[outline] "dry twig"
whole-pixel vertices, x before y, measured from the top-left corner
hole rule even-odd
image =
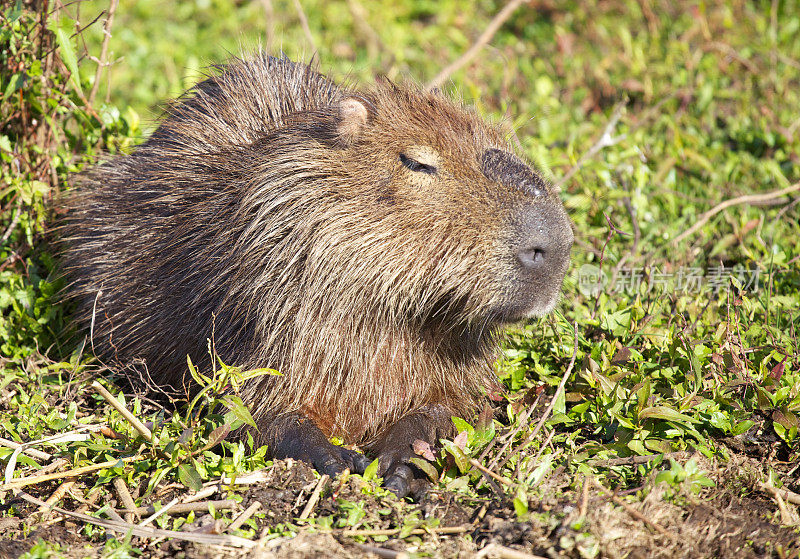
[[[95,487],[89,491],[89,493],[85,499],[81,496],[72,491],[70,493],[71,497],[82,503],[76,510],[75,512],[84,513],[94,506],[100,498],[103,493],[100,487]]]
[[[179,500],[178,498],[174,498],[174,499],[165,505],[160,509],[139,523],[139,526],[143,527],[146,526],[159,517],[169,512],[178,504]]]
[[[306,505],[300,515],[298,519],[306,519],[309,517],[317,503],[324,488],[330,480],[330,476],[325,473],[319,480],[315,488]]]
[[[112,483],[121,502],[128,511],[125,516],[125,520],[128,522],[133,522],[134,518],[134,511],[137,507],[130,493],[124,480],[120,476],[113,479]]]
[[[348,529],[332,530],[331,533],[339,535],[353,537],[362,536],[366,537],[377,536],[393,536],[401,533],[401,528],[395,529],[381,529],[377,530],[359,529]],[[432,533],[443,535],[449,535],[467,533],[471,529],[465,526],[457,526],[455,527],[450,527],[415,529],[409,532],[409,535],[422,535]]]
[[[17,443],[8,439],[0,438],[0,445],[8,448],[17,449],[22,448],[23,450],[21,452],[39,460],[49,460],[53,457],[51,454],[44,452],[31,448],[25,448],[24,444]]]
[[[83,514],[71,512],[54,506],[49,506],[52,511],[68,517],[124,534],[129,533],[135,536],[150,538],[164,537],[210,545],[230,546],[239,548],[250,549],[256,546],[256,542],[241,537],[226,535],[217,535],[165,530],[149,527],[142,527],[124,522],[104,520]],[[16,495],[29,503],[41,506],[47,506],[45,502],[21,491]]]
[[[720,212],[732,206],[744,204],[754,204],[765,203],[800,190],[800,182],[796,183],[783,189],[762,194],[744,195],[729,199],[722,202],[706,212],[700,215],[695,223],[688,229],[673,239],[670,244],[675,245],[701,228],[713,217]]]
[[[800,505],[800,495],[785,488],[778,488],[770,483],[760,482],[757,486],[760,490],[769,494],[776,502],[779,508],[784,524],[794,524],[793,520],[797,518],[796,514],[792,515],[785,503],[788,502],[796,505]]]
[[[110,3],[106,19],[104,23],[103,30],[104,35],[101,47],[101,51],[97,69],[95,75],[95,79],[88,97],[89,104],[92,104],[98,90],[103,69],[108,66],[107,59],[108,44],[111,36],[110,31],[112,27],[115,13],[118,5],[118,0],[110,0]]]
[[[440,71],[427,85],[427,89],[432,89],[440,86],[455,72],[471,61],[484,46],[489,43],[495,34],[505,22],[526,0],[511,0],[491,21],[487,27],[474,44],[463,54],[453,62]]]
[[[26,486],[41,483],[48,481],[76,476],[91,472],[116,466],[121,462],[125,463],[141,459],[141,456],[132,456],[104,462],[98,464],[94,464],[57,473],[33,476],[19,478],[11,482],[0,485],[0,491],[19,489]]]
[[[479,551],[475,556],[476,559],[481,559],[493,557],[496,557],[500,559],[546,559],[544,557],[523,552],[510,548],[493,543],[491,543]]]
[[[96,380],[93,381],[91,386],[113,407],[149,442],[153,441],[152,432],[137,418],[116,398],[104,387]]]
[[[586,517],[588,509],[588,505],[589,491],[590,484],[588,478],[585,476],[582,484],[581,499],[579,509],[579,516],[582,518]]]
[[[607,467],[627,465],[635,465],[648,463],[662,457],[665,459],[672,458],[686,457],[688,453],[684,451],[677,451],[675,452],[649,455],[637,456],[600,460],[591,460],[587,462],[594,467]]]
[[[265,48],[267,53],[271,53],[274,41],[274,9],[271,0],[260,0],[264,11],[265,19]]]
[[[516,487],[516,483],[494,472],[481,464],[475,459],[470,459],[470,464],[477,469],[483,473],[487,475],[493,479],[502,483],[510,487]]]
[[[297,12],[300,23],[305,35],[308,42],[312,50],[315,54],[317,50],[309,25],[306,15],[299,0],[294,0],[294,5]]]
[[[42,514],[49,512],[49,507],[61,500],[70,489],[77,481],[77,477],[72,477],[66,479],[51,495],[45,502],[47,506],[45,507],[40,507],[38,512]]]
[[[229,499],[223,500],[212,500],[188,503],[177,503],[173,505],[162,507],[161,511],[156,511],[154,505],[137,507],[131,511],[140,516],[145,515],[151,515],[157,512],[164,511],[164,514],[173,515],[185,514],[194,511],[208,511],[210,504],[216,510],[223,510],[235,508],[237,505],[236,501]],[[129,512],[121,508],[118,512]]]
[[[369,554],[373,554],[382,559],[409,559],[410,556],[405,552],[397,551],[385,548],[373,546],[365,544],[356,544],[361,550]]]
[[[231,523],[231,524],[225,529],[230,532],[237,530],[254,514],[255,514],[262,505],[260,501],[254,501],[251,505],[235,518]]]
[[[205,483],[204,486],[233,485],[249,485],[268,482],[272,479],[274,470],[266,471],[260,470],[262,471],[255,471],[243,476],[232,477],[223,475],[220,479]]]
[[[204,499],[212,495],[218,491],[218,488],[214,486],[204,488],[195,494],[187,497],[183,499],[182,503],[190,503]]]
[[[112,520],[119,522],[126,522],[118,513],[115,509],[111,507],[107,507],[103,512]]]

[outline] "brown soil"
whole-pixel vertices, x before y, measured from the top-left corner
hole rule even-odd
[[[663,535],[598,491],[590,490],[585,500],[565,472],[557,473],[546,479],[530,502],[530,520],[519,522],[510,499],[490,494],[483,500],[472,500],[451,492],[431,488],[416,503],[400,502],[392,496],[364,488],[364,482],[355,477],[334,481],[320,500],[312,517],[342,516],[342,507],[355,502],[364,512],[359,528],[380,529],[397,528],[412,514],[419,520],[437,518],[440,526],[466,526],[465,535],[427,535],[381,541],[366,537],[357,539],[336,534],[315,532],[312,526],[297,520],[319,478],[306,464],[290,461],[277,462],[265,482],[248,487],[243,493],[242,510],[255,500],[262,502],[264,515],[256,521],[261,538],[259,546],[248,552],[209,547],[173,540],[151,543],[134,537],[133,544],[144,551],[144,557],[174,557],[197,558],[221,557],[278,558],[333,557],[375,557],[369,547],[397,551],[410,551],[435,557],[470,557],[489,543],[544,557],[643,557],[665,558],[758,557],[797,558],[800,554],[800,537],[795,529],[780,526],[780,518],[774,501],[748,487],[748,474],[760,466],[755,460],[739,457],[715,471],[713,464],[703,462],[702,467],[716,477],[717,488],[701,496],[673,494],[663,485],[643,488],[644,498],[625,500],[647,520],[666,529]],[[86,538],[78,524],[55,523],[26,534],[20,532],[21,523],[9,518],[0,520],[0,558],[16,558],[31,548],[39,539],[60,544],[66,558],[99,556],[105,543],[102,537]],[[270,537],[270,529],[280,524],[296,526],[297,537]],[[189,528],[194,529],[214,524],[209,515],[200,515]],[[582,508],[587,514],[581,519]]]

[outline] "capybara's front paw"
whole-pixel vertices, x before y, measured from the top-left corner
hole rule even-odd
[[[448,435],[453,429],[450,410],[441,404],[423,407],[401,419],[389,428],[379,443],[375,447],[380,465],[379,473],[384,477],[384,486],[401,498],[425,486],[425,475],[409,462],[414,455],[414,445],[417,440],[433,445],[439,437]]]
[[[322,473],[334,477],[339,475],[347,469],[355,473],[362,474],[370,462],[368,458],[362,454],[358,452],[334,445],[326,441],[327,445],[322,445],[318,448],[308,449],[309,460],[316,469]]]
[[[394,493],[400,498],[407,496],[411,490],[411,484],[415,477],[415,474],[410,465],[410,458],[412,457],[411,444],[403,444],[401,448],[387,449],[378,456],[381,471],[384,478],[383,486]]]
[[[300,414],[294,413],[281,416],[273,420],[267,430],[266,436],[273,458],[292,458],[308,462],[321,473],[334,477],[347,470],[359,474],[363,473],[370,462],[364,455],[358,452],[334,445],[330,442],[312,420]]]

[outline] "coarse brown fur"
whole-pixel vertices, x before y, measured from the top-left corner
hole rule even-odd
[[[310,419],[326,434],[369,447],[379,441],[394,423],[416,410],[437,405],[460,417],[471,413],[490,380],[496,348],[495,334],[500,324],[551,310],[565,271],[572,235],[558,196],[512,153],[500,130],[441,95],[383,81],[361,92],[341,87],[304,65],[262,55],[230,64],[175,102],[155,133],[130,155],[118,156],[78,176],[77,187],[63,201],[68,213],[62,227],[65,269],[78,304],[80,324],[92,327],[93,348],[105,362],[124,363],[141,358],[158,383],[180,387],[186,371],[186,355],[208,367],[207,342],[213,330],[217,354],[226,362],[247,368],[273,367],[283,375],[260,378],[243,387],[243,396],[264,433],[274,417],[294,411]],[[521,269],[515,252],[532,235],[547,245],[548,266],[533,273]]]

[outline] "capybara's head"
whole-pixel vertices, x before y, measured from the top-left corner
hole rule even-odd
[[[336,200],[336,218],[320,225],[319,238],[325,242],[318,255],[321,276],[334,275],[365,304],[371,300],[395,316],[426,322],[431,320],[452,326],[456,324],[497,324],[545,314],[554,308],[568,265],[573,233],[557,192],[517,155],[498,129],[436,92],[429,93],[384,82],[367,92],[343,97],[329,113],[326,125],[320,125],[319,115],[309,121],[307,133],[326,145],[326,165],[332,174],[325,183]]]

